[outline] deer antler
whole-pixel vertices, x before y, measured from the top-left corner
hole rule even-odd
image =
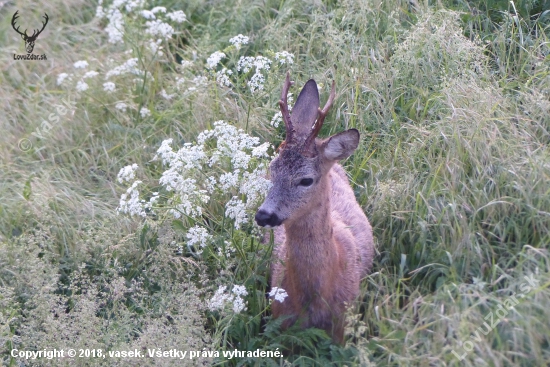
[[[38,30],[34,30],[33,35],[28,38],[31,39],[36,39],[41,33],[44,29],[46,26],[48,22],[49,18],[46,12],[45,15],[43,17],[45,18],[45,22],[43,22],[43,26],[41,30],[39,32]]]
[[[281,94],[281,98],[279,104],[286,130],[286,137],[285,141],[287,145],[292,142],[294,130],[290,117],[290,113],[289,113],[287,97],[289,89],[293,82],[290,81],[290,76],[288,71],[287,73]]]
[[[12,18],[12,19],[11,23],[14,30],[22,36],[26,38],[28,37],[26,34],[26,29],[24,34],[19,31],[19,27],[16,28],[16,24],[15,23],[18,17],[18,9],[14,14]]]
[[[16,21],[19,17],[18,13],[18,9],[13,16],[12,18],[12,22],[11,23],[14,30],[22,36],[24,37],[25,41],[33,42],[40,34],[43,31],[47,24],[49,19],[48,15],[45,12],[44,19],[45,17],[45,22],[43,22],[43,26],[41,30],[34,30],[32,36],[27,35],[27,28],[22,34],[19,30],[19,26],[16,27]]]
[[[313,126],[311,131],[304,144],[304,151],[311,151],[314,144],[314,141],[321,129],[324,122],[324,120],[333,104],[335,97],[335,81],[332,82],[331,91],[329,97],[323,109],[318,108],[318,118]]]

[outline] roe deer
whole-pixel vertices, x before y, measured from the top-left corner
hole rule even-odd
[[[345,322],[344,315],[346,305],[355,300],[359,293],[360,280],[370,271],[374,253],[372,229],[366,216],[357,202],[344,170],[337,162],[351,155],[359,144],[359,132],[354,128],[323,139],[316,138],[335,97],[335,85],[333,81],[330,97],[322,111],[319,107],[319,94],[316,82],[312,79],[307,82],[300,93],[291,115],[288,110],[287,95],[291,84],[288,72],[279,103],[286,129],[286,140],[281,144],[280,155],[270,163],[270,174],[273,185],[255,216],[258,225],[270,228],[283,225],[275,229],[275,240],[276,246],[271,274],[271,287],[283,288],[289,296],[282,302],[273,301],[272,308],[274,318],[285,315],[291,316],[281,325],[284,329],[297,322],[302,328],[315,327],[326,330],[336,343],[343,343]]]

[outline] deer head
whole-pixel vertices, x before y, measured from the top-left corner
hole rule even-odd
[[[43,22],[43,26],[41,30],[36,29],[31,36],[27,35],[27,29],[23,33],[19,31],[19,27],[16,27],[15,23],[18,17],[18,11],[16,11],[12,18],[11,24],[14,30],[19,33],[25,42],[26,51],[30,54],[33,51],[35,42],[37,38],[41,33],[44,29],[47,24],[49,19],[47,14],[45,13],[44,17],[46,22]]]
[[[286,139],[281,146],[279,156],[270,163],[270,174],[273,185],[268,193],[266,198],[256,214],[255,218],[258,225],[270,228],[280,225],[285,221],[289,219],[297,218],[311,210],[310,204],[322,188],[326,187],[325,180],[328,172],[334,163],[351,155],[358,145],[359,141],[359,132],[355,129],[351,129],[321,140],[317,136],[330,109],[335,98],[335,85],[333,81],[330,96],[322,111],[319,107],[319,95],[316,82],[312,79],[307,82],[300,93],[291,114],[288,109],[287,96],[291,84],[289,74],[287,73],[279,103],[286,129]]]

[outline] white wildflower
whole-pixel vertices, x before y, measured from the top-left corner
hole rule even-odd
[[[193,62],[188,60],[184,60],[184,58],[181,62],[182,68],[187,68],[191,66],[192,66]]]
[[[154,54],[157,54],[162,57],[163,53],[161,50],[163,48],[159,45],[163,42],[162,41],[161,39],[157,39],[156,41],[152,40],[148,43],[148,47],[150,51]]]
[[[166,14],[167,17],[173,21],[178,22],[176,23],[181,23],[185,21],[186,21],[186,16],[184,12],[180,10],[176,10],[178,11],[171,12]]]
[[[277,52],[275,55],[275,60],[280,61],[278,62],[282,65],[285,64],[292,65],[294,61],[294,56],[293,54],[286,51],[281,51],[283,52]]]
[[[229,87],[231,86],[231,82],[228,75],[232,75],[232,71],[224,67],[224,68],[216,73],[216,79],[217,83],[221,86],[225,86]]]
[[[64,81],[64,80],[68,78],[70,81],[72,74],[62,73],[61,72],[58,76],[57,81],[57,85],[61,85]]]
[[[114,44],[123,42],[124,28],[124,22],[122,14],[119,9],[110,9],[107,15],[109,22],[105,28],[105,30],[108,34],[109,38],[109,42]]]
[[[249,162],[252,157],[248,154],[242,150],[238,150],[234,152],[234,153],[231,160],[233,167],[239,169],[243,168],[242,169],[246,170],[248,167]]]
[[[148,21],[146,23],[147,28],[145,32],[154,36],[159,36],[165,39],[171,38],[175,32],[172,26],[157,19],[158,20]]]
[[[105,82],[107,83],[103,83],[103,90],[109,92],[110,92],[114,91],[116,87],[114,83],[112,82]]]
[[[138,168],[138,165],[134,163],[134,164],[123,167],[119,172],[117,176],[117,179],[119,183],[128,182],[136,177],[135,176],[135,172]]]
[[[83,79],[90,78],[92,78],[98,75],[99,75],[99,73],[95,71],[89,71],[84,74]]]
[[[224,190],[228,190],[232,188],[237,187],[239,180],[239,170],[234,171],[236,172],[227,172],[222,174],[219,179],[219,183],[221,184],[221,188]]]
[[[122,112],[126,112],[127,107],[128,107],[126,103],[120,102],[115,105],[115,108],[122,111]]]
[[[269,293],[269,297],[273,297],[275,300],[282,303],[288,295],[286,291],[284,289],[277,287],[273,287]]]
[[[160,93],[160,94],[163,98],[167,100],[171,100],[175,95],[176,94],[169,94],[164,90],[166,89],[162,89]]]
[[[106,14],[103,7],[100,5],[99,4],[96,8],[96,14],[95,16],[100,19],[105,17]]]
[[[197,76],[193,78],[192,83],[196,84],[195,85],[195,87],[189,87],[188,90],[191,91],[197,90],[199,88],[207,85],[207,77],[203,76]]]
[[[161,6],[158,6],[151,9],[151,12],[155,14],[159,12],[164,13],[166,13],[166,8]]]
[[[220,310],[224,308],[226,304],[231,303],[233,304],[233,310],[235,313],[239,313],[244,310],[246,310],[246,303],[242,297],[248,295],[248,293],[244,286],[235,285],[233,288],[232,293],[225,293],[227,286],[221,286],[216,292],[209,302],[209,309],[213,311],[216,310]]]
[[[206,157],[201,145],[185,144],[178,152],[174,152],[170,146],[172,139],[163,141],[154,159],[162,158],[163,164],[167,164],[171,167],[163,173],[159,181],[160,184],[165,187],[167,191],[172,191],[176,194],[175,198],[178,203],[171,213],[177,218],[183,213],[188,216],[195,217],[202,215],[202,210],[201,203],[206,203],[210,200],[206,190],[201,189],[194,178],[189,177],[189,170],[200,170]]]
[[[151,113],[150,110],[145,107],[142,107],[140,110],[140,114],[142,118],[146,118],[144,117],[150,116]]]
[[[183,84],[185,83],[185,79],[180,77],[176,77],[176,88],[179,90],[181,90]]]
[[[282,115],[281,111],[278,111],[273,117],[271,120],[270,124],[275,127],[278,127],[279,125],[282,121]]]
[[[246,304],[242,296],[244,296],[248,295],[248,291],[247,293],[245,286],[234,285],[232,291],[234,295],[233,300],[233,309],[235,313],[239,313],[244,310],[246,309]]]
[[[161,145],[157,151],[157,153],[154,158],[154,160],[158,159],[160,155],[163,164],[169,164],[175,159],[176,155],[176,154],[170,146],[174,139],[170,138],[165,140],[161,143]]]
[[[80,68],[85,68],[89,65],[87,61],[83,60],[79,60],[73,64],[73,67],[77,69]]]
[[[270,124],[275,127],[278,127],[281,122],[282,124],[282,115],[281,111],[278,111],[273,117]],[[291,111],[293,106],[293,94],[291,93],[289,93],[287,97],[287,102],[289,111]]]
[[[213,310],[218,310],[223,308],[227,299],[227,295],[225,294],[226,286],[220,286],[219,288],[211,299],[208,306],[210,310],[215,311]]]
[[[211,193],[215,191],[217,183],[217,181],[215,177],[209,176],[205,182],[205,185],[207,189],[207,191]]]
[[[194,226],[189,229],[186,235],[188,247],[189,246],[199,245],[202,248],[206,247],[213,237],[211,236],[205,228],[198,226]]]
[[[217,51],[212,54],[211,54],[207,60],[207,68],[212,69],[216,67],[221,60],[222,59],[226,57],[226,56],[223,52]]]
[[[186,143],[176,154],[175,158],[170,164],[174,166],[180,167],[186,170],[197,169],[199,170],[202,169],[202,162],[206,159],[206,155],[203,149],[204,147],[200,145],[194,145],[190,143]]]
[[[89,87],[88,84],[81,80],[79,81],[78,81],[76,86],[76,90],[80,92],[86,91]]]
[[[268,157],[267,151],[270,147],[271,146],[270,143],[266,142],[258,146],[253,148],[252,151],[252,156],[255,157]]]
[[[152,211],[152,208],[155,203],[159,198],[159,193],[157,192],[153,192],[151,197],[148,203],[146,203],[144,207],[151,210],[152,213],[154,213],[154,211]]]
[[[235,228],[240,229],[242,225],[247,222],[247,217],[245,204],[237,197],[235,195],[226,205],[226,210],[225,215],[235,221]]]
[[[106,79],[110,78],[112,76],[116,76],[121,75],[126,73],[130,73],[136,75],[140,75],[140,76],[144,74],[142,70],[141,70],[136,67],[138,63],[138,58],[132,58],[128,60],[123,64],[114,68],[106,73]]]
[[[247,83],[252,93],[253,93],[259,90],[263,90],[265,81],[265,77],[261,74],[256,72],[253,76]]]
[[[258,72],[263,69],[268,70],[270,69],[270,66],[272,62],[271,60],[263,56],[257,56],[254,61],[253,63],[256,68],[257,72]]]
[[[255,66],[255,73],[252,77],[247,83],[252,93],[253,93],[259,90],[263,90],[265,79],[264,75],[260,73],[263,70],[269,70],[272,62],[271,60],[263,56],[253,57],[247,57],[241,56],[237,64],[237,70],[242,72],[247,73]]]
[[[197,87],[204,86],[206,85],[207,81],[207,77],[203,76],[196,76],[192,81]]]
[[[262,198],[264,198],[267,194],[273,183],[265,177],[267,177],[267,170],[263,167],[259,167],[252,172],[244,172],[243,177],[239,190],[240,193],[246,195],[247,200],[246,205],[246,209],[251,209],[260,204]]]
[[[143,202],[139,198],[139,192],[136,187],[143,182],[139,181],[135,181],[132,186],[128,189],[126,193],[122,194],[117,211],[118,213],[122,212],[128,214],[132,216],[137,215],[144,217],[147,215],[143,207]]]
[[[240,297],[234,297],[233,302],[233,310],[235,313],[239,313],[244,310],[246,310],[246,304],[244,300]]]
[[[118,7],[119,6],[125,3],[125,10],[129,13],[133,11],[134,9],[143,7],[146,1],[142,0],[115,0],[113,4],[113,5]]]
[[[156,19],[156,17],[152,11],[148,10],[143,10],[139,13],[141,14],[143,18],[150,20],[152,20]]]
[[[249,40],[249,37],[240,34],[230,39],[229,42],[235,46],[238,51],[240,49],[242,45],[244,45],[248,44]]]
[[[232,291],[235,295],[240,296],[244,296],[248,295],[248,292],[246,290],[245,286],[234,285]]]
[[[237,70],[240,71],[242,70],[245,74],[246,73],[251,70],[254,64],[253,64],[255,59],[254,57],[246,56],[241,56],[237,63]]]
[[[203,130],[197,137],[197,143],[201,145],[203,145],[207,140],[211,139],[216,136],[216,130]],[[224,123],[222,119],[218,121],[214,122],[214,126],[216,126],[216,128],[219,123]]]
[[[228,241],[224,241],[224,248],[220,247],[218,249],[217,255],[221,257],[224,256],[229,259],[236,250]]]

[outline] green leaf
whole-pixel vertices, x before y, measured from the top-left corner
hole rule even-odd
[[[32,175],[25,183],[23,190],[23,195],[24,199],[28,201],[29,200],[32,193],[31,183],[32,177]]]

